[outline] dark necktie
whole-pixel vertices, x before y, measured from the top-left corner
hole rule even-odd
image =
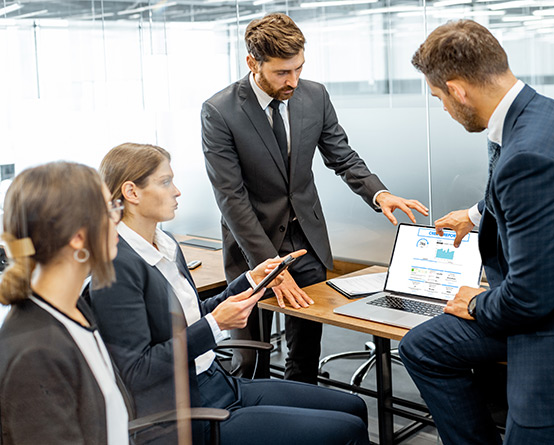
[[[489,160],[488,179],[485,194],[485,203],[490,212],[494,214],[492,207],[492,199],[490,193],[491,180],[493,172],[495,168],[499,158],[501,150],[501,146],[497,143],[487,139],[488,143],[488,154]]]
[[[282,155],[287,171],[289,162],[288,155],[288,148],[286,131],[282,117],[279,111],[279,105],[283,102],[273,99],[269,105],[272,109],[273,131]]]

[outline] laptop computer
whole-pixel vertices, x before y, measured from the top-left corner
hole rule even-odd
[[[335,313],[407,328],[411,328],[441,313],[447,301],[453,299],[461,286],[479,287],[482,270],[481,257],[478,248],[478,234],[472,231],[464,237],[458,248],[454,248],[455,231],[444,230],[444,235],[440,237],[432,226],[406,224],[402,223],[398,227],[388,271],[383,291],[334,309]]]

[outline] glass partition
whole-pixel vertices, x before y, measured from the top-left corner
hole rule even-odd
[[[274,11],[288,13],[298,24],[307,38],[304,78],[322,82],[326,86],[351,144],[394,194],[418,199],[432,209],[429,219],[418,215],[418,223],[429,223],[449,211],[469,206],[481,198],[486,180],[486,134],[471,135],[449,117],[434,98],[429,98],[422,76],[410,65],[411,55],[432,29],[450,19],[463,17],[475,19],[491,29],[505,47],[514,73],[546,96],[554,94],[554,62],[550,56],[554,48],[554,1],[382,0],[295,0],[55,1],[22,0],[0,4],[0,116],[0,164],[15,164],[16,173],[31,165],[57,159],[76,160],[96,167],[106,152],[115,145],[129,141],[158,144],[171,151],[177,184],[183,193],[177,218],[165,226],[174,232],[219,237],[219,214],[205,170],[200,137],[200,106],[205,99],[247,74],[243,36],[248,21]],[[367,263],[387,263],[395,229],[383,216],[374,212],[315,157],[314,170],[336,257]],[[400,222],[408,219],[399,213]]]

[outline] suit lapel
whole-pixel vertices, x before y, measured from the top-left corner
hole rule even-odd
[[[181,255],[178,254],[177,259],[177,266],[178,270],[182,273],[189,282],[197,294],[195,284],[188,268],[185,261],[184,256],[181,259]]]
[[[240,81],[239,90],[239,94],[241,106],[262,140],[284,178],[288,183],[288,174],[278,145],[269,122],[265,113],[261,108],[255,94],[250,85],[249,80],[249,74]]]
[[[521,92],[518,95],[510,107],[506,116],[503,129],[502,142],[502,146],[506,145],[506,141],[508,141],[512,130],[518,117],[533,98],[536,94],[536,91],[527,85],[525,85]]]
[[[205,316],[202,306],[200,302],[200,298],[195,284],[191,274],[186,264],[186,260],[182,251],[179,246],[176,260],[178,269],[184,276],[187,279],[195,293],[197,299],[197,303],[200,311],[201,316]]]
[[[290,183],[292,184],[295,173],[299,151],[300,137],[301,137],[303,121],[304,101],[301,86],[301,81],[299,81],[298,87],[294,94],[288,102],[289,108],[290,135],[291,141],[290,164]]]

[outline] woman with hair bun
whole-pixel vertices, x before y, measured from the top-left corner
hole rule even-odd
[[[0,331],[0,441],[3,445],[22,444],[54,444],[58,445],[97,444],[119,445],[128,443],[128,419],[126,407],[116,382],[110,359],[89,310],[78,300],[84,280],[92,272],[95,276],[95,284],[101,286],[110,285],[114,280],[113,259],[116,255],[118,238],[115,226],[121,217],[122,204],[110,201],[110,195],[97,172],[92,168],[74,163],[56,162],[25,170],[15,178],[6,195],[4,208],[2,241],[11,262],[0,277],[0,303],[12,307]]]

